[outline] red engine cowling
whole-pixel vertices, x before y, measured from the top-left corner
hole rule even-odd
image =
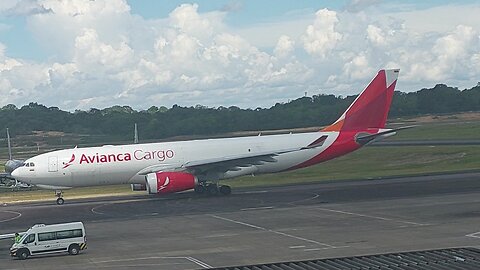
[[[197,178],[193,175],[188,173],[180,172],[158,172],[154,173],[151,173],[146,176],[146,181],[147,191],[151,194],[164,194],[178,192],[194,188],[198,182]]]

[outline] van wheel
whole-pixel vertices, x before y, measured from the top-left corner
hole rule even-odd
[[[20,249],[22,250],[17,251],[17,256],[20,260],[24,260],[28,258],[29,254],[28,250],[24,249]]]
[[[77,255],[79,252],[79,246],[77,244],[73,244],[69,247],[68,251],[70,255]]]

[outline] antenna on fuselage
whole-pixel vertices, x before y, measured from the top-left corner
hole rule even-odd
[[[134,126],[134,143],[137,144],[138,142],[138,136],[137,123],[135,123]]]

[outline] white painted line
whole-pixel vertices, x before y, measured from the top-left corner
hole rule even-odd
[[[480,232],[475,232],[477,233],[474,233],[466,235],[468,237],[476,238],[480,238]]]
[[[6,234],[0,235],[0,240],[9,239],[14,239],[15,235],[15,233],[8,233],[10,234]]]
[[[268,230],[265,228],[250,224],[226,218],[214,215],[209,215],[215,218],[234,223],[242,225],[256,229],[263,230]]]
[[[305,238],[296,236],[289,234],[273,230],[267,229],[262,227],[247,223],[230,219],[214,215],[209,215],[212,217],[226,221],[227,221],[241,225],[242,225],[256,229],[265,231],[292,238],[303,241],[316,244],[318,245],[325,246],[329,248],[334,248],[336,247],[328,244]]]
[[[213,268],[213,267],[204,262],[201,261],[195,258],[191,257],[186,257],[186,259],[206,269]]]
[[[269,191],[264,190],[262,191],[255,191],[239,192],[235,194],[255,194],[266,193]]]
[[[313,248],[305,249],[302,251],[316,251],[323,250],[332,249],[332,248],[325,247],[323,248]],[[333,249],[345,248],[351,247],[349,246],[335,246],[337,247],[333,247]]]
[[[291,249],[295,249],[304,248],[307,246],[301,245],[297,246],[292,246],[288,247]]]
[[[105,203],[98,206],[94,206],[96,207],[91,208],[91,212],[95,214],[104,215],[106,215],[106,213],[101,212],[97,210],[97,209],[107,205],[113,204],[111,203]]]
[[[129,268],[138,269],[142,267],[149,267],[156,266],[157,268],[155,269],[161,269],[159,268],[158,267],[162,266],[164,266],[160,268],[166,269],[164,268],[173,265],[184,265],[187,263],[160,263],[156,264],[129,264],[117,265],[119,264],[111,265],[102,265],[100,266],[96,265],[95,267],[104,268]]]
[[[2,210],[4,211],[0,211],[1,212],[15,214],[16,216],[14,217],[2,220],[0,220],[0,223],[11,221],[19,218],[23,215],[22,214],[18,212],[6,210]]]
[[[141,260],[162,259],[184,259],[196,264],[197,265],[204,268],[213,268],[213,267],[204,262],[192,257],[170,257],[156,256],[153,256],[149,257],[134,258],[124,259],[116,259],[100,261],[90,260],[94,264],[110,263],[119,262],[128,262]]]
[[[210,235],[199,237],[200,238],[216,238],[227,237],[238,236],[239,234],[234,233],[228,234],[228,233],[226,234],[216,234]]]
[[[407,224],[412,225],[423,226],[432,225],[430,224],[419,223],[407,221],[394,219],[390,218],[376,216],[363,214],[356,213],[338,210],[323,208],[314,208],[316,209],[324,211],[332,212],[337,213],[349,215],[363,217],[374,219],[377,219],[386,221],[390,221],[394,222]]]
[[[288,203],[291,204],[296,205],[296,203],[304,202],[316,199],[321,196],[318,194],[314,194],[314,196],[309,198],[299,200],[290,202]]]
[[[275,208],[272,206],[267,206],[265,207],[259,207],[251,208],[247,208],[239,209],[242,211],[260,210],[271,209]]]

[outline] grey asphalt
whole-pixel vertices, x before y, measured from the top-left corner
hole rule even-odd
[[[67,200],[65,205],[57,206],[50,202],[5,206],[0,208],[0,234],[24,230],[36,223],[54,223],[74,221],[83,221],[87,231],[88,249],[78,256],[54,255],[32,258],[22,261],[9,258],[8,251],[11,240],[0,240],[0,269],[197,269],[236,265],[336,257],[467,246],[480,247],[480,172],[462,174],[335,182],[316,184],[234,190],[234,194],[227,197],[201,197],[190,192],[163,197],[145,195],[99,200]]]

